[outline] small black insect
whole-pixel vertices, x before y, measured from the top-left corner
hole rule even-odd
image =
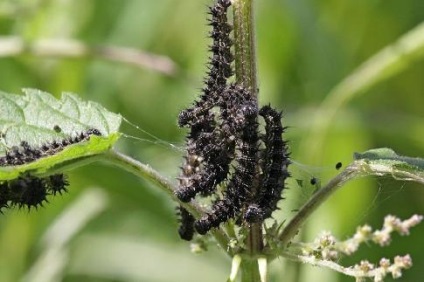
[[[57,133],[63,132],[62,131],[62,130],[59,125],[54,125],[53,130]]]
[[[342,163],[340,162],[338,162],[335,166],[336,170],[338,170],[342,167]]]

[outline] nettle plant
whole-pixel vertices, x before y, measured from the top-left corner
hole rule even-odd
[[[0,205],[2,211],[14,207],[34,209],[45,204],[49,195],[61,194],[67,191],[68,181],[65,173],[71,169],[96,161],[106,161],[154,183],[172,198],[178,206],[180,221],[179,234],[182,240],[195,241],[198,248],[206,242],[205,238],[212,238],[233,260],[229,281],[235,281],[240,273],[242,281],[266,281],[268,264],[279,257],[328,268],[363,281],[369,278],[381,282],[386,276],[401,277],[403,270],[413,266],[410,255],[400,255],[390,259],[384,258],[377,262],[363,260],[352,266],[343,266],[337,263],[341,257],[353,255],[361,244],[372,242],[381,246],[389,245],[393,232],[408,236],[410,228],[421,222],[422,215],[413,215],[405,221],[391,215],[386,216],[382,229],[373,229],[367,225],[360,226],[350,238],[340,241],[328,232],[324,232],[311,243],[297,241],[295,237],[306,220],[333,193],[348,181],[365,176],[390,176],[396,179],[424,183],[424,159],[400,156],[388,148],[373,149],[363,153],[356,153],[352,163],[344,167],[337,176],[315,191],[308,201],[290,218],[282,222],[272,219],[273,212],[291,198],[283,199],[291,161],[289,142],[283,137],[287,127],[282,123],[282,113],[270,105],[258,106],[252,4],[249,0],[217,0],[209,9],[209,19],[211,43],[208,70],[200,97],[189,107],[181,112],[178,118],[179,126],[188,129],[185,151],[180,174],[176,181],[171,181],[150,167],[117,151],[113,147],[122,135],[119,131],[122,118],[119,114],[112,113],[96,103],[84,101],[74,94],[64,93],[60,100],[40,90],[24,89],[24,95],[0,93]],[[380,68],[388,67],[397,61],[380,59]],[[408,35],[399,42],[408,45]],[[338,163],[335,168],[340,169],[342,165]]]

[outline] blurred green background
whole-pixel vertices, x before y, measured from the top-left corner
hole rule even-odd
[[[256,4],[257,49],[261,104],[271,103],[284,112],[294,163],[292,167],[294,177],[308,179],[314,176],[323,184],[338,172],[333,167],[339,160],[346,166],[352,159],[353,153],[377,147],[391,147],[401,155],[424,156],[424,60],[412,59],[402,61],[404,70],[364,91],[339,108],[326,131],[317,135],[324,142],[315,142],[316,135],[310,134],[314,127],[315,113],[333,87],[363,62],[416,26],[424,20],[424,0],[399,1],[367,0],[258,0]],[[30,51],[0,58],[0,90],[18,94],[24,86],[51,92],[59,98],[61,91],[70,91],[102,104],[110,110],[119,113],[146,132],[155,135],[158,140],[125,122],[122,127],[123,133],[150,141],[124,137],[117,146],[122,151],[152,166],[172,179],[178,175],[185,132],[177,127],[176,118],[180,110],[189,105],[201,88],[207,59],[208,31],[205,20],[207,0],[60,0],[0,0],[0,50],[5,48],[5,39],[15,35],[31,44],[40,39],[74,39],[88,44],[130,47],[168,57],[174,61],[178,69],[170,75],[126,64],[94,58],[52,58],[32,55]],[[0,281],[225,281],[230,269],[230,260],[210,245],[209,252],[199,255],[190,254],[190,245],[178,238],[174,203],[155,187],[121,170],[101,164],[95,164],[70,172],[71,187],[68,194],[50,199],[50,203],[36,212],[20,210],[7,211],[0,217]],[[345,239],[355,232],[356,226],[367,223],[379,229],[387,213],[406,218],[415,213],[424,213],[424,190],[419,185],[378,178],[369,178],[351,183],[338,192],[309,220],[301,238],[310,241],[322,230],[331,230],[339,239]],[[352,265],[365,258],[375,263],[382,257],[411,254],[415,267],[405,272],[401,281],[424,281],[424,226],[417,226],[409,237],[395,236],[392,246],[381,248],[372,244],[363,246],[355,256],[341,261],[343,265]],[[350,278],[322,269],[288,263],[283,258],[271,263],[271,281],[354,281]],[[288,198],[281,205],[287,208],[276,216],[283,219],[291,217],[290,209],[298,208],[314,188],[306,184],[299,188],[294,181],[289,184]],[[97,208],[103,211],[90,213]]]

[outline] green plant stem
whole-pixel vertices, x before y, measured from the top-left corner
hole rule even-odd
[[[388,158],[384,158],[384,156],[380,156],[366,159],[357,159],[338,175],[334,178],[325,186],[316,192],[291,220],[281,232],[279,237],[283,250],[290,241],[297,233],[300,227],[321,204],[342,185],[353,178],[368,176],[390,176],[397,180],[407,181],[411,181],[424,184],[424,177],[421,159],[404,157],[400,156]]]
[[[341,173],[334,178],[325,186],[319,190],[310,198],[290,221],[282,231],[279,236],[283,249],[297,233],[301,226],[317,208],[327,200],[329,196],[335,192],[340,186],[349,180],[358,176],[362,175],[360,167],[355,162],[350,165]]]
[[[424,21],[393,43],[387,46],[366,61],[362,64],[332,89],[315,113],[312,122],[308,136],[304,138],[300,150],[310,161],[319,160],[322,156],[322,150],[326,135],[329,128],[333,122],[338,111],[349,102],[374,86],[402,72],[424,58]]]
[[[243,85],[251,90],[251,95],[257,96],[256,58],[255,53],[254,17],[253,16],[253,0],[233,0],[234,27],[235,60],[235,70],[237,82]],[[263,247],[262,232],[262,224],[251,224],[250,231],[247,240],[247,245],[250,253],[253,254],[260,253]],[[256,191],[252,191],[254,194]]]
[[[179,201],[174,192],[176,188],[169,180],[164,177],[158,172],[148,165],[144,164],[121,153],[115,150],[111,150],[104,155],[103,156],[103,160],[111,163],[143,179],[147,179],[163,190],[169,196],[185,208],[196,217],[198,217],[202,214],[205,212],[198,206],[191,203],[184,203]],[[233,255],[232,251],[229,247],[229,238],[222,229],[215,229],[212,233],[223,250],[227,252],[231,256]]]
[[[257,96],[258,92],[256,67],[255,42],[253,4],[253,0],[233,0],[234,39],[235,51],[235,71],[237,83],[241,84],[250,90],[252,96]],[[256,254],[260,254],[263,248],[262,227],[261,223],[250,225],[248,235],[246,241],[247,250],[250,258],[254,258]],[[257,261],[255,260],[247,259],[242,261],[241,268],[242,281],[260,281],[260,276]],[[251,192],[256,194],[256,191]]]
[[[237,277],[242,260],[242,258],[240,255],[236,254],[233,258],[232,260],[232,264],[230,276],[228,280],[230,282],[235,282]]]
[[[65,161],[50,168],[46,171],[39,173],[34,174],[35,176],[42,177],[46,177],[53,174],[58,173],[62,173],[65,171],[69,171],[95,162],[103,160],[104,158],[103,154],[98,154],[94,155],[86,156],[80,158],[74,159],[70,161]]]
[[[142,163],[134,159],[115,150],[109,150],[105,155],[105,160],[109,161],[115,165],[120,167],[143,179],[147,179],[152,182],[170,196],[173,200],[178,201],[177,197],[175,196],[174,192],[176,188],[169,180],[164,177],[150,166]],[[194,210],[193,212],[198,215],[199,214],[199,210]]]
[[[257,259],[253,258],[254,257],[248,258],[244,257],[241,263],[241,281],[244,282],[260,282],[261,280]]]
[[[233,0],[234,30],[235,60],[235,67],[236,81],[251,89],[252,91],[252,95],[257,95],[257,82],[256,65],[255,44],[254,23],[253,4],[253,0]]]
[[[145,52],[134,48],[111,46],[90,46],[80,41],[67,39],[44,39],[31,42],[27,42],[20,37],[13,36],[7,37],[0,37],[0,57],[15,56],[23,54],[29,54],[35,56],[44,57],[78,58],[87,57],[91,57],[129,64],[144,69],[149,69],[170,76],[175,76],[178,71],[177,65],[168,57]]]

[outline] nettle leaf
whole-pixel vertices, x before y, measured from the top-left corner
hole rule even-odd
[[[414,181],[421,183],[424,183],[424,159],[404,156],[399,155],[389,148],[377,148],[379,149],[374,149],[361,153],[355,153],[354,156],[355,160],[360,163],[361,170],[376,175],[391,175],[396,179]]]
[[[60,100],[45,92],[33,89],[23,89],[24,95],[17,95],[0,92],[0,159],[3,159],[3,164],[0,163],[0,181],[11,180],[28,171],[33,175],[39,175],[48,174],[49,171],[105,152],[110,149],[120,136],[118,130],[122,119],[120,115],[108,111],[99,104],[89,101],[84,101],[74,94],[64,92]],[[36,150],[45,146],[50,146],[60,144],[60,149],[44,150],[42,156],[31,161],[16,165],[13,161],[5,162],[7,155],[9,160],[25,151],[26,146]]]

